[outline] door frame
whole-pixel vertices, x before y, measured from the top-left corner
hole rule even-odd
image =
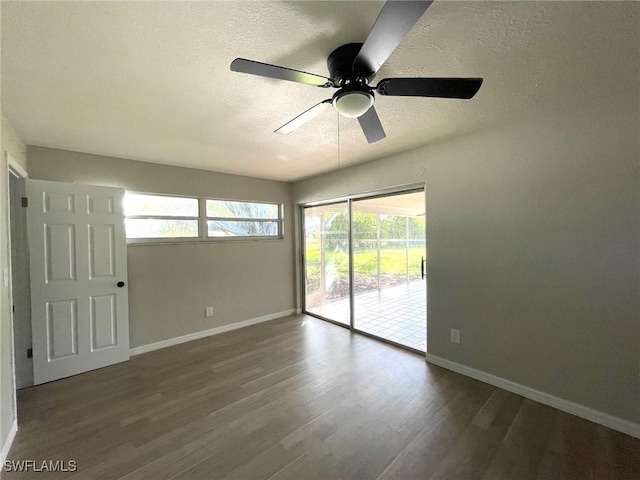
[[[16,158],[7,151],[4,151],[3,166],[2,166],[5,177],[6,198],[5,199],[5,213],[7,220],[7,242],[8,294],[11,304],[13,304],[13,286],[12,269],[11,246],[11,211],[10,207],[11,191],[11,175],[24,180],[29,178],[28,173],[20,164]],[[13,308],[9,308],[10,316],[11,357],[13,401],[13,406],[16,423],[18,419],[17,406],[16,372],[15,355],[15,346],[14,315]]]
[[[352,331],[422,355],[426,353],[408,346],[383,338],[361,330],[355,327],[354,292],[353,244],[352,239],[352,201],[364,200],[418,192],[423,192],[425,196],[425,214],[426,212],[426,183],[416,183],[351,195],[321,201],[302,203],[298,205],[299,223],[300,227],[301,265],[299,282],[301,294],[301,309],[302,313],[334,324]],[[347,325],[308,311],[306,304],[306,246],[305,223],[305,209],[315,207],[335,204],[347,202],[348,222],[349,281],[349,310],[350,325]],[[426,240],[426,229],[425,231],[425,242]]]

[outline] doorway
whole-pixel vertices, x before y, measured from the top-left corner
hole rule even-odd
[[[25,184],[26,172],[21,172],[10,165],[8,170],[9,184],[9,213],[11,256],[11,278],[12,316],[14,339],[14,355],[16,388],[19,389],[33,385],[33,367],[31,325],[30,283],[29,260],[27,242],[26,210],[23,206],[22,200],[25,195]]]
[[[350,199],[343,201],[303,207],[304,271],[304,312],[415,351],[426,352],[426,288],[425,191],[420,189]]]

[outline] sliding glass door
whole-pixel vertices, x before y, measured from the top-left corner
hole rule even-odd
[[[304,208],[304,250],[305,308],[307,312],[344,325],[350,325],[349,250],[349,218],[347,201],[328,205]]]
[[[304,208],[305,271],[305,312],[348,326],[352,329],[419,351],[426,351],[425,218],[425,196],[423,190],[355,199],[344,202]]]

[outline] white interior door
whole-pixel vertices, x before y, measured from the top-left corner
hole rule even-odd
[[[29,201],[27,217],[30,258],[34,384],[39,384],[99,368],[129,359],[129,336],[126,244],[122,204],[124,189],[33,180],[26,180],[26,190]]]

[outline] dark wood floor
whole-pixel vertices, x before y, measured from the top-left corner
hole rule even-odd
[[[424,362],[424,358],[304,315],[281,319],[134,357],[132,361],[18,392],[19,430],[8,460],[73,460],[78,464],[76,473],[4,473],[3,478],[144,479],[356,478],[405,479],[449,478],[524,479],[635,479],[640,478],[640,441],[628,436]]]

